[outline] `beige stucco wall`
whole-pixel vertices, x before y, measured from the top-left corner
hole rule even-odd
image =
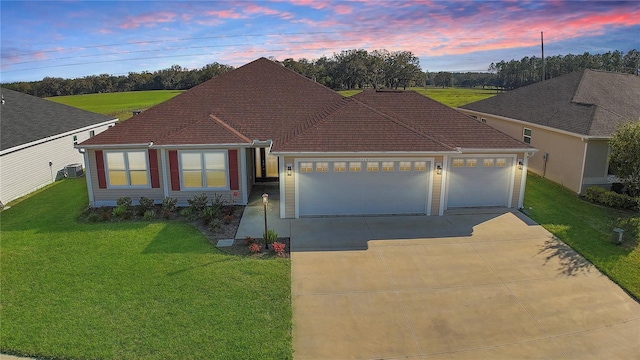
[[[608,172],[608,161],[609,149],[608,140],[588,140],[587,146],[585,166],[583,176],[583,184],[582,191],[584,191],[587,187],[595,185],[604,186],[610,186],[609,182],[607,178]]]
[[[523,140],[523,129],[527,128],[532,130],[531,145],[539,150],[534,156],[529,159],[529,170],[560,184],[578,193],[581,189],[583,169],[583,163],[587,143],[579,137],[550,130],[533,125],[525,124],[463,110],[466,114],[475,115],[478,119],[485,118],[487,124],[519,140]],[[545,171],[544,153],[549,153]]]

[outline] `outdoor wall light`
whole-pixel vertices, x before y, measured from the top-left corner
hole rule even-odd
[[[518,159],[518,169],[521,170],[523,169],[523,161],[520,159]]]
[[[287,176],[291,176],[292,174],[292,166],[291,164],[287,164]]]
[[[442,166],[441,164],[437,164],[436,167],[436,171],[437,175],[442,175]]]

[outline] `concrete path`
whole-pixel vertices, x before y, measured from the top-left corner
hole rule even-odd
[[[532,358],[555,359],[633,359],[640,355],[640,305],[586,261],[561,242],[555,241],[548,232],[519,213],[452,215],[440,217],[366,217],[299,219],[291,221],[292,255],[293,346],[295,359],[516,359]]]

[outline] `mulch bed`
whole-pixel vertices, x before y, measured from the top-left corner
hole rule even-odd
[[[236,239],[235,238],[245,207],[242,205],[233,205],[227,208],[232,210],[230,213],[231,217],[226,218],[218,229],[212,230],[199,219],[188,222],[200,231],[214,247],[223,252],[234,255],[244,256],[263,257],[268,258],[277,256],[274,251],[264,248],[264,242],[262,238],[256,238],[254,241],[262,247],[260,253],[252,253],[249,247],[251,245],[244,239]],[[142,216],[134,213],[128,220],[117,220],[110,217],[114,207],[103,207],[95,209],[88,208],[80,217],[80,221],[86,221],[89,214],[94,213],[99,215],[101,221],[143,221]],[[290,251],[290,238],[286,237],[279,237],[277,241],[285,244],[284,257],[289,257]],[[234,239],[233,245],[228,247],[217,247],[218,240],[222,239]],[[180,211],[175,211],[167,220],[187,221],[184,217],[180,215]],[[156,211],[158,214],[162,211],[158,205]]]

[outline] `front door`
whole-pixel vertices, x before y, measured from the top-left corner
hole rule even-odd
[[[268,152],[266,148],[255,148],[255,160],[256,182],[269,182],[278,181],[278,157],[273,155]]]

